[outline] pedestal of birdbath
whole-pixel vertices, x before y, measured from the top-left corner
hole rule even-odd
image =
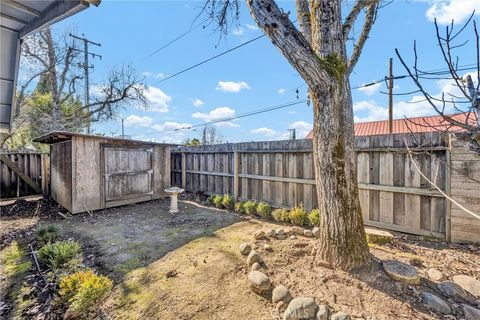
[[[177,213],[179,212],[178,207],[178,195],[184,192],[184,189],[176,187],[173,187],[165,189],[165,192],[168,193],[171,199],[171,203],[169,212],[172,213]]]

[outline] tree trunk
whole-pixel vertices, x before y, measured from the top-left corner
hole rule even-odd
[[[311,41],[307,40],[294,26],[287,15],[278,8],[274,0],[247,0],[251,15],[260,27],[307,83],[313,104],[314,114],[313,142],[314,163],[320,220],[319,256],[333,267],[349,271],[366,265],[370,262],[359,199],[356,172],[356,157],[354,149],[353,109],[347,69],[345,42],[342,29],[340,0],[310,0],[310,12],[305,12],[310,18]]]
[[[50,91],[52,96],[53,112],[53,122],[54,120],[53,128],[58,130],[60,126],[60,117],[61,115],[59,89],[58,91],[57,78],[57,62],[54,46],[53,40],[50,28],[48,28],[44,31],[47,44],[47,50],[48,62],[49,66],[48,73],[50,87]]]

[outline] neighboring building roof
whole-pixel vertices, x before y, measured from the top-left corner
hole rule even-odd
[[[21,39],[30,34],[77,13],[82,10],[86,9],[91,4],[98,6],[101,0],[43,0],[39,1],[25,0],[0,0],[0,37],[1,41],[0,60],[0,133],[9,132],[14,109],[15,90],[19,65],[20,53],[20,43]]]
[[[460,132],[465,130],[463,128],[456,126],[451,126],[440,114],[435,116],[417,117],[410,118],[396,119],[393,120],[393,134],[408,133],[419,133],[441,131]],[[381,121],[363,122],[355,123],[355,136],[384,135],[389,133],[388,120],[383,120]],[[468,122],[474,125],[477,121],[477,117],[475,113],[470,113],[466,112],[448,116],[459,122],[464,123]],[[306,137],[306,139],[312,139],[313,135],[312,130]]]

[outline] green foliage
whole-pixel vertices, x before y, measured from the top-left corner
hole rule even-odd
[[[271,218],[272,208],[268,203],[263,202],[259,202],[256,208],[256,210],[257,214],[262,217],[265,218]]]
[[[305,224],[307,218],[307,214],[303,207],[303,205],[298,205],[300,206],[296,206],[290,210],[290,222],[295,225],[300,226],[301,226]]]
[[[223,208],[223,197],[219,195],[215,195],[213,198],[213,204],[218,208]]]
[[[226,194],[225,194],[222,199],[222,205],[225,209],[232,210],[234,209],[234,201],[232,197],[230,195]]]
[[[257,203],[254,201],[246,201],[243,206],[244,208],[245,213],[250,216],[254,216],[256,212]]]
[[[290,215],[289,210],[282,208],[281,209],[277,209],[273,210],[272,215],[273,219],[278,222],[289,222],[290,220]]]
[[[69,306],[69,311],[76,312],[84,314],[93,309],[100,300],[112,287],[112,282],[108,277],[96,275],[90,268],[84,271],[79,271],[70,275],[64,276],[61,280],[59,286],[59,294],[62,298]]]
[[[347,70],[347,66],[343,58],[337,54],[335,53],[333,54],[328,56],[324,58],[317,57],[320,64],[330,75],[336,78],[336,80],[340,82],[342,78]]]
[[[31,261],[26,257],[26,253],[24,249],[20,247],[16,240],[12,242],[12,243],[0,252],[0,262],[2,266],[3,272],[6,276],[14,278],[19,277],[25,273],[32,268]]]
[[[237,202],[235,205],[234,211],[241,214],[245,214],[244,203],[245,202]]]
[[[81,263],[81,247],[79,243],[74,241],[60,241],[53,243],[49,243],[42,247],[38,252],[39,259],[46,265],[54,271],[58,271],[62,269],[69,270],[75,270]]]
[[[319,224],[320,213],[319,209],[313,209],[308,215],[308,220],[310,224],[314,226],[318,226]]]
[[[201,144],[200,140],[196,138],[192,138],[191,140],[189,139],[188,138],[184,144],[186,146],[200,146]]]
[[[37,229],[36,234],[36,238],[38,247],[42,247],[47,244],[50,243],[56,242],[59,238],[60,234],[60,230],[58,226],[54,225],[42,225]]]

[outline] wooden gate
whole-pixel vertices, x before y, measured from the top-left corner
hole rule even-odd
[[[103,168],[104,180],[104,193],[105,207],[110,207],[143,201],[147,201],[152,199],[153,191],[152,176],[153,172],[152,167],[152,149],[147,147],[126,147],[104,146],[103,151],[104,164]]]

